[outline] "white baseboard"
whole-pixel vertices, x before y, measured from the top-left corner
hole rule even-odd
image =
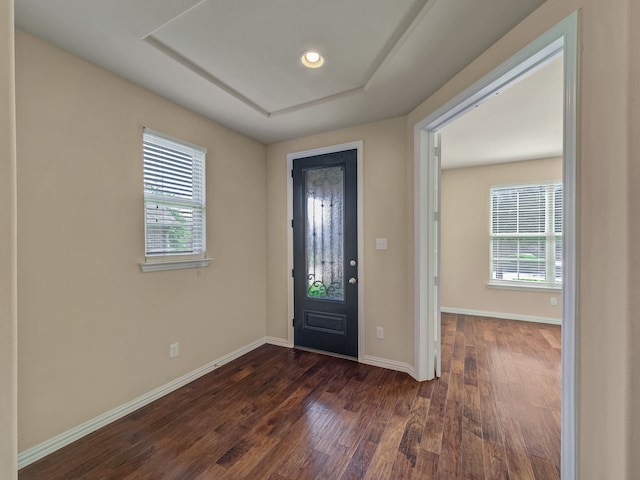
[[[220,367],[269,342],[269,337],[265,337],[240,348],[147,393],[133,400],[100,415],[18,454],[18,468],[20,469],[73,442],[91,433],[100,428],[109,424],[201,377]]]
[[[361,359],[361,363],[369,365],[402,372],[406,373],[410,375],[414,378],[418,378],[416,376],[415,368],[413,366],[406,363],[393,360],[386,359],[374,356],[364,355]]]
[[[497,318],[503,319],[541,323],[547,324],[560,325],[562,324],[561,319],[516,314],[484,311],[467,309],[445,307],[441,307],[441,313],[448,313],[468,315]]]
[[[284,339],[276,337],[268,336],[264,338],[267,344],[289,348],[292,348],[292,345],[289,344],[288,339]]]
[[[367,355],[358,358],[358,362],[364,364],[402,372],[409,374],[414,378],[416,378],[415,370],[413,366],[406,363]],[[266,337],[266,343],[278,346],[293,348],[293,346],[288,344],[288,340],[275,337]],[[349,357],[344,357],[341,355],[334,355],[330,353],[298,347],[296,347],[305,350],[338,357],[339,358],[343,358],[352,359]]]

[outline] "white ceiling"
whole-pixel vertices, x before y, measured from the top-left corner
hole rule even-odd
[[[129,0],[15,0],[15,14],[17,27],[261,142],[268,143],[403,115],[413,109],[542,3],[544,0]],[[324,67],[314,70],[306,69],[298,62],[301,51],[316,47],[326,58]]]
[[[442,169],[457,168],[475,165],[487,164],[561,156],[563,149],[563,57],[561,55],[503,91],[498,92],[488,100],[440,130],[442,145]]]

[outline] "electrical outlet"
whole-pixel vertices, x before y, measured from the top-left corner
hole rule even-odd
[[[387,239],[385,238],[376,238],[376,249],[379,250],[387,250]]]
[[[557,299],[558,301],[557,297],[550,297],[550,305],[553,306],[557,306],[558,302]]]
[[[178,356],[179,354],[179,343],[174,343],[172,344],[171,344],[169,349],[170,351],[170,358],[174,358]]]
[[[376,332],[378,340],[379,339],[383,339],[384,337],[384,331],[383,327],[377,327]]]

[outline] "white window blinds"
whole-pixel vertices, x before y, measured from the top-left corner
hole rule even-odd
[[[147,257],[182,255],[205,256],[206,241],[205,166],[205,149],[176,140],[145,128],[143,132],[145,229],[145,253]]]
[[[560,182],[545,184],[492,187],[490,191],[491,200],[490,283],[499,284],[513,284],[559,288],[562,282],[562,186]]]

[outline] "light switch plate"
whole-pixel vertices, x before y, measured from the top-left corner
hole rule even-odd
[[[376,249],[379,250],[387,250],[387,239],[385,238],[376,238]]]

